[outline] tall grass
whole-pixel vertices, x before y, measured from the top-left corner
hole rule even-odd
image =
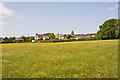
[[[117,78],[118,76],[118,40],[99,40],[97,41],[84,41],[70,42],[50,43],[23,43],[17,44],[19,43],[9,44],[2,44],[2,77],[5,78],[46,78],[44,77],[49,78]]]

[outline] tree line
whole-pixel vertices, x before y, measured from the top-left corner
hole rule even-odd
[[[18,37],[24,39],[25,42],[32,42],[30,41],[34,40],[34,36],[27,37],[23,36],[20,36],[22,37]],[[8,37],[10,38],[6,37],[3,39],[5,42],[15,42],[16,38],[17,37]]]
[[[101,40],[106,39],[118,39],[120,36],[119,37],[120,33],[120,26],[119,28],[120,24],[120,19],[108,19],[110,20],[106,20],[103,24],[99,26],[99,31],[97,32],[95,37],[90,39],[98,40],[103,39]],[[25,42],[32,42],[30,41],[34,40],[34,36],[27,37],[23,36],[19,37],[23,39],[24,39]],[[9,42],[14,42],[16,38],[17,37],[8,37],[10,38],[5,37],[4,40],[4,41]],[[48,33],[44,34],[46,35],[51,39],[55,39],[55,37],[54,33]],[[68,39],[70,39],[71,35],[74,35],[74,31],[72,31],[70,35],[69,33],[66,37]]]

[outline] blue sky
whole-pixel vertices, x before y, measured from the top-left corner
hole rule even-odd
[[[1,4],[3,9],[2,14],[3,14],[1,18],[2,18],[2,23],[1,21],[2,27],[2,33],[3,37],[8,36],[22,36],[22,35],[26,36],[31,35],[35,35],[35,33],[43,33],[52,32],[56,34],[59,33],[67,33],[67,34],[71,33],[72,29],[75,33],[75,34],[82,33],[95,33],[99,30],[99,26],[105,21],[112,18],[117,18],[118,13],[117,6],[118,3],[116,2],[7,2]]]

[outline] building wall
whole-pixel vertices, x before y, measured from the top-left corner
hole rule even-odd
[[[64,37],[60,37],[60,39],[64,39]]]
[[[36,33],[35,36],[35,40],[38,40],[38,37]]]

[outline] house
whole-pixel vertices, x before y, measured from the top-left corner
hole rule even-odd
[[[47,35],[43,34],[37,34],[36,32],[35,37],[35,41],[41,42],[39,41],[43,39],[44,40],[49,40],[49,37]]]
[[[71,35],[70,39],[75,39],[77,40],[83,37],[80,36],[80,34],[76,34],[78,35]]]
[[[66,39],[66,34],[57,34],[55,37],[55,38],[62,39]]]
[[[80,34],[76,34],[76,39],[81,39],[79,38],[85,37]]]
[[[80,34],[80,38],[86,38],[86,35],[84,34]]]
[[[75,39],[77,40],[81,38],[81,36],[76,36]]]
[[[3,40],[3,37],[0,37],[0,42],[4,41]]]
[[[92,36],[90,34],[86,34],[86,38],[90,38]]]
[[[43,40],[49,40],[49,37],[47,36],[43,36]]]
[[[97,34],[93,34],[92,36],[91,34],[91,37],[95,37],[96,35]]]
[[[95,37],[97,35],[93,34],[86,34],[86,38]]]
[[[75,35],[71,35],[70,39],[76,39],[77,40],[82,38],[86,38],[95,37],[97,35],[93,34],[85,34],[87,35],[83,34],[77,34]]]
[[[71,35],[70,39],[76,39],[76,36],[75,35]]]
[[[24,39],[20,38],[16,38],[15,42],[17,42],[15,43],[24,42]]]
[[[3,41],[3,37],[0,37],[0,45]]]

